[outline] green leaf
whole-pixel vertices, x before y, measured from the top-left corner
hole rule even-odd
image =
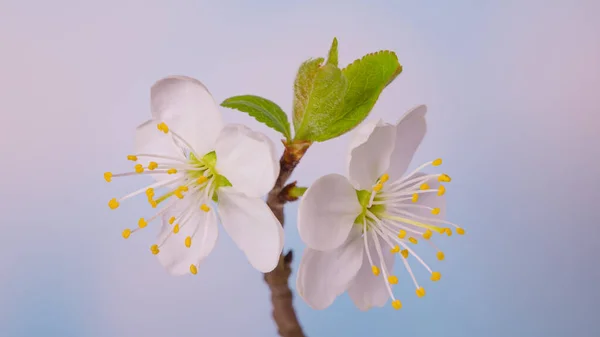
[[[231,97],[222,102],[221,106],[238,110],[247,113],[258,121],[263,123],[275,130],[283,134],[288,141],[291,140],[291,136],[290,125],[286,113],[275,103],[267,99],[258,96],[250,95],[243,95]]]
[[[342,72],[348,82],[348,87],[345,93],[342,110],[339,116],[335,121],[331,123],[329,128],[312,140],[319,141],[323,141],[337,137],[351,130],[363,121],[368,115],[374,106],[384,88],[394,80],[401,73],[402,68],[395,53],[390,51],[380,51],[380,52],[369,54],[360,59],[355,61],[343,70]]]
[[[308,93],[308,99],[304,107],[304,111],[299,114],[303,117],[297,125],[295,139],[300,140],[318,140],[323,132],[329,128],[332,121],[339,119],[343,106],[343,101],[348,83],[342,72],[337,66],[330,64],[326,64],[317,70],[312,83],[311,89]]]
[[[334,38],[331,47],[329,51],[328,58],[326,63],[329,64],[333,65],[337,67],[338,65],[338,43],[337,38]]]
[[[313,82],[321,65],[325,59],[321,58],[318,58],[316,59],[310,59],[306,61],[300,66],[294,84],[293,116],[293,121],[295,130],[298,130],[302,122],[313,86]]]

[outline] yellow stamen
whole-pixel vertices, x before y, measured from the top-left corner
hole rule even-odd
[[[208,205],[204,204],[203,203],[200,207],[201,210],[205,212],[209,212],[210,211],[210,207]]]
[[[431,280],[435,282],[440,280],[441,278],[441,273],[436,271],[437,272],[432,272],[431,276]]]
[[[445,231],[445,233],[448,235],[446,236],[451,236],[452,234],[452,230],[450,228],[446,228]]]
[[[388,281],[389,283],[394,285],[398,283],[398,277],[393,275],[389,275],[391,276],[388,276]]]
[[[445,257],[444,253],[442,251],[438,251],[436,255],[437,255],[437,259],[441,261],[443,261]]]
[[[124,229],[122,233],[122,237],[125,239],[128,239],[131,234],[131,230],[129,229]]]
[[[408,239],[411,243],[416,244],[418,243],[418,240],[413,237],[409,237],[409,239]]]
[[[408,224],[438,232],[439,233],[444,233],[444,228],[427,224],[402,217],[385,214],[384,215],[383,217],[389,219],[394,220]],[[400,239],[404,238],[399,236]]]
[[[456,232],[460,235],[464,235],[465,234],[465,230],[462,228],[456,228]]]
[[[151,208],[156,208],[158,204],[157,201],[153,200],[154,199],[149,198],[149,200],[148,200],[150,204],[153,207]]]
[[[136,164],[134,167],[136,173],[143,173],[144,171],[144,169],[142,165],[140,164]]]
[[[167,173],[169,174],[173,174],[177,173],[177,170],[174,168],[172,168],[168,170]]]
[[[432,162],[433,167],[434,166],[440,166],[442,163],[442,159],[440,158],[436,159]]]
[[[149,162],[148,167],[148,169],[152,171],[153,170],[157,168],[158,166],[159,165],[155,162],[151,162],[153,161]]]
[[[432,236],[432,231],[428,229],[424,234],[423,232],[423,238],[427,240],[429,240]]]
[[[106,182],[111,182],[112,177],[112,173],[110,172],[105,172],[104,174],[104,178]]]
[[[208,178],[204,176],[200,176],[197,180],[197,184],[202,184],[208,180]]]
[[[402,302],[401,304],[400,300],[397,299],[391,302],[392,306],[395,310],[398,310],[402,308]]]
[[[128,160],[133,161],[134,161],[134,162],[138,160],[138,157],[134,155],[128,155],[127,158]]]
[[[416,293],[419,298],[424,297],[426,293],[424,288],[423,287],[419,287],[421,288],[416,289]]]
[[[440,212],[441,211],[440,208],[433,208],[431,211],[432,214],[434,215],[438,215]]]
[[[118,208],[119,206],[119,202],[115,199],[117,198],[112,198],[114,199],[111,199],[108,203],[109,208],[114,209]]]
[[[444,185],[440,185],[438,188],[438,192],[437,195],[439,196],[443,196],[445,194],[446,190]]]
[[[411,201],[414,203],[416,203],[418,201],[419,195],[416,193],[412,195],[412,197]]]
[[[438,177],[438,181],[443,182],[451,182],[451,177],[446,174],[442,174]]]
[[[158,130],[159,130],[165,133],[165,134],[169,132],[169,127],[163,122],[162,122],[157,125]]]
[[[188,192],[189,190],[189,188],[187,186],[183,185],[179,187],[179,190],[184,192]]]
[[[153,188],[149,188],[146,190],[146,194],[149,199],[153,197],[155,194],[155,193]]]
[[[382,184],[388,181],[389,180],[389,176],[386,172],[386,174],[383,174],[380,179],[380,183],[382,183]]]
[[[399,232],[398,237],[398,238],[403,239],[405,238],[407,234],[406,231],[401,229]]]
[[[406,249],[405,249],[401,251],[401,255],[406,259],[407,259],[409,255],[409,251]]]
[[[175,190],[173,193],[177,198],[181,199],[185,198],[184,197],[181,191],[178,189],[179,190]]]
[[[153,244],[150,248],[150,249],[152,253],[152,254],[157,255],[160,251],[157,244]]]
[[[420,190],[426,190],[430,189],[429,185],[427,183],[423,183],[420,187]]]
[[[168,224],[173,224],[176,219],[173,215],[172,218],[171,216],[168,222],[170,223]]]
[[[381,183],[376,184],[373,188],[373,191],[378,192],[383,188],[383,184]]]
[[[192,243],[192,238],[189,236],[185,238],[185,246],[188,248],[190,248]]]
[[[178,233],[180,229],[179,224],[176,224],[173,229],[173,233],[176,234]]]
[[[400,247],[397,245],[395,245],[390,251],[392,254],[397,253],[400,251]]]
[[[143,217],[139,219],[138,223],[138,227],[141,228],[145,228],[148,224],[146,220]]]
[[[380,273],[380,271],[378,267],[373,265],[372,268],[372,273],[376,276],[378,276]]]
[[[191,266],[190,264],[190,273],[194,275],[196,275],[198,271],[196,266],[192,264]]]

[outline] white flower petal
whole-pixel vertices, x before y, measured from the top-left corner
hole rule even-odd
[[[261,133],[252,131],[252,130],[242,125],[227,125],[222,131],[216,142],[217,166],[217,171],[228,179],[236,190],[252,197],[261,197],[267,194],[272,188],[279,173],[280,168],[277,154],[273,142]]]
[[[326,308],[332,304],[335,298],[347,290],[349,283],[353,280],[357,273],[363,262],[363,247],[360,235],[360,229],[359,227],[357,235],[350,235],[348,240],[341,246],[336,249],[327,252],[319,251],[308,248],[304,250],[297,277],[296,284],[298,293],[310,307],[317,310],[321,310]]]
[[[164,134],[157,129],[158,122],[154,120],[150,120],[137,127],[135,135],[134,145],[136,154],[146,154],[159,155],[177,158],[184,160],[186,159],[183,154],[180,148],[176,146],[170,134]],[[137,163],[141,164],[146,168],[151,160],[152,161],[168,164],[174,164],[179,162],[171,160],[160,158],[145,157],[139,156]],[[174,175],[164,174],[152,174],[151,176],[158,181],[171,180],[175,178],[181,177],[181,172]]]
[[[298,228],[301,239],[312,249],[321,250],[328,250],[336,248],[343,244],[349,234],[356,217],[361,213],[362,209],[355,190],[346,178],[338,174],[330,174],[317,179],[307,190],[301,200],[298,213]]]
[[[348,289],[348,293],[354,303],[360,310],[365,311],[373,307],[381,307],[385,305],[390,296],[386,286],[387,280],[384,279],[383,272],[377,277],[372,272],[372,268],[365,253],[363,256],[363,263],[354,280]],[[395,254],[391,254],[385,246],[385,242],[379,238],[382,249],[385,265],[389,274],[393,273],[394,258]],[[374,263],[382,270],[381,260],[376,250],[374,241],[369,233],[368,242],[369,246],[369,250]]]
[[[218,190],[219,205],[218,209],[223,227],[237,245],[246,255],[252,266],[263,273],[272,271],[277,265],[283,248],[284,234],[282,226],[263,200],[246,196],[230,187],[223,187]]]
[[[157,256],[161,264],[173,275],[184,275],[190,273],[190,266],[193,264],[197,266],[201,263],[204,258],[208,256],[215,246],[218,236],[217,218],[214,210],[207,212],[201,211],[192,200],[192,196],[189,196],[188,202],[186,199],[175,201],[175,205],[162,215],[162,226],[157,243],[165,243],[160,247],[160,251]],[[191,215],[184,223],[180,222],[186,218],[178,218],[187,207],[191,207]],[[193,237],[191,246],[188,248],[185,244],[185,240],[188,236]],[[176,224],[181,228],[177,234],[173,233],[173,229]],[[176,220],[173,224],[169,224],[169,219],[174,216]]]
[[[392,152],[390,164],[388,171],[391,180],[393,181],[400,177],[404,174],[412,160],[413,156],[424,137],[427,129],[425,117],[427,110],[426,105],[420,105],[408,111],[398,122],[396,128],[396,134],[394,151]]]
[[[163,121],[174,131],[184,138],[194,149],[200,157],[214,149],[214,144],[223,126],[222,118],[217,105],[209,92],[201,82],[193,78],[182,76],[172,76],[160,80],[151,87],[151,106],[153,119]]]
[[[370,190],[376,182],[377,178],[386,172],[390,163],[390,156],[394,148],[395,130],[395,126],[383,123],[380,121],[375,124],[369,123],[356,130],[351,144],[348,159],[348,175],[349,179],[356,188]]]

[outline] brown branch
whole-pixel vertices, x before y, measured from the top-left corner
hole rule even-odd
[[[273,309],[272,315],[277,326],[279,335],[283,337],[305,337],[295,312],[292,301],[293,295],[291,290],[288,284],[288,280],[291,273],[291,263],[294,255],[291,250],[285,254],[281,254],[278,265],[272,272],[264,274],[264,279],[268,286],[271,292],[271,298]],[[274,214],[283,226],[284,224],[284,205],[289,199],[288,192],[291,184],[287,186],[285,184],[302,157],[311,144],[310,142],[296,142],[289,144],[284,142],[285,150],[280,160],[280,172],[273,189],[268,193],[267,203]]]

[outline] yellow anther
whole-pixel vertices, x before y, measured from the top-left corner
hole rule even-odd
[[[169,221],[168,219],[169,224],[173,224],[176,219],[173,215],[172,217],[170,217]]]
[[[413,237],[409,237],[409,239],[408,239],[411,243],[416,244],[418,243],[418,240]]]
[[[406,231],[401,229],[399,232],[398,237],[398,238],[403,239],[405,238],[407,234]]]
[[[148,169],[152,171],[153,170],[157,168],[158,166],[159,165],[155,162],[151,162],[153,161],[149,162],[148,167]]]
[[[460,228],[456,228],[456,232],[460,235],[464,235],[465,234],[465,230],[464,229],[459,227]]]
[[[416,193],[415,192],[412,196],[411,202],[412,201],[414,203],[416,203],[418,201],[419,197],[420,196]]]
[[[434,208],[431,210],[431,214],[436,215],[438,215],[440,212],[441,211],[440,208]]]
[[[200,176],[197,180],[197,184],[202,184],[208,180],[208,178],[204,176]]]
[[[109,208],[114,209],[118,208],[119,206],[119,202],[115,199],[117,198],[112,198],[114,199],[111,199],[108,203]]]
[[[189,188],[185,185],[183,185],[179,187],[179,190],[184,192],[188,192],[189,190]]]
[[[151,208],[156,208],[158,204],[156,201],[150,198],[148,200],[150,204],[153,207]]]
[[[190,248],[192,243],[192,238],[189,236],[188,235],[185,239],[185,246],[188,248]]]
[[[198,271],[196,265],[192,265],[194,264],[190,265],[190,272],[191,274],[196,275]]]
[[[405,249],[401,251],[401,255],[406,259],[407,259],[409,255],[409,251],[406,249]]]
[[[150,248],[150,249],[152,253],[152,254],[157,255],[160,251],[157,244],[153,244]]]
[[[122,236],[124,239],[128,239],[131,234],[131,230],[129,229],[124,229],[122,232]]]
[[[148,224],[146,220],[143,217],[139,219],[138,223],[138,227],[141,228],[145,228]]]
[[[428,184],[427,183],[423,183],[420,187],[420,190],[428,190],[430,188]]]
[[[438,260],[443,261],[445,258],[445,256],[443,252],[442,251],[438,251],[436,255]]]
[[[153,197],[155,195],[154,190],[153,188],[149,188],[146,190],[146,194],[149,199]]]
[[[452,230],[449,228],[445,228],[445,234],[446,232],[447,236],[451,236],[452,234]]]
[[[143,168],[142,164],[136,164],[134,167],[136,173],[142,173],[144,172],[144,168]]]
[[[397,299],[395,300],[393,300],[391,304],[392,304],[392,307],[396,310],[398,310],[402,308],[402,304],[399,299],[398,301]]]
[[[428,229],[429,230],[425,230],[427,231],[422,235],[424,239],[429,240],[432,236],[432,231]]]
[[[391,276],[388,276],[388,281],[389,283],[394,285],[398,283],[398,277],[393,275],[389,275]]]
[[[420,287],[416,289],[416,293],[418,297],[422,297],[425,296],[426,293],[424,288],[422,287]]]
[[[179,224],[175,224],[175,226],[173,228],[173,233],[176,234],[178,233],[180,229]]]
[[[400,247],[397,245],[395,245],[390,251],[392,254],[397,253],[400,251]]]
[[[177,173],[177,170],[174,168],[172,168],[168,170],[167,171],[168,174],[173,174]]]
[[[372,273],[376,276],[378,276],[380,273],[380,271],[378,267],[373,265],[372,268]]]
[[[104,174],[104,178],[106,182],[111,182],[112,177],[112,173],[110,172],[105,172]]]
[[[138,157],[134,155],[128,155],[127,158],[128,160],[133,161],[134,161],[134,162],[138,160]]]
[[[432,162],[433,167],[434,166],[440,166],[442,163],[442,159],[440,158],[436,159]]]
[[[441,278],[441,273],[436,271],[434,272],[432,272],[431,276],[431,280],[435,282],[435,281],[439,281]]]
[[[383,184],[381,183],[376,184],[373,188],[373,191],[378,192],[383,188]]]
[[[437,196],[438,194],[438,196],[442,196],[444,195],[446,191],[445,186],[441,185],[438,188]]]
[[[389,179],[389,174],[385,173],[387,174],[383,174],[380,179],[380,183],[382,183],[382,184],[388,181]]]
[[[210,207],[208,205],[204,204],[203,203],[200,207],[201,210],[205,212],[209,212],[210,211]]]
[[[438,177],[438,181],[443,182],[451,182],[451,177],[446,174],[442,174]]]
[[[173,193],[177,198],[181,199],[185,198],[184,197],[181,191],[179,190],[175,190]]]
[[[165,133],[165,134],[169,132],[169,127],[163,122],[162,122],[157,125],[158,130],[159,130]]]

